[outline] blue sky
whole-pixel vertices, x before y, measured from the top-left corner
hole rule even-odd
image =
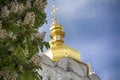
[[[56,13],[58,23],[62,25],[64,29],[64,31],[66,35],[64,39],[66,44],[71,47],[79,51],[81,55],[81,61],[82,61],[86,63],[91,63],[91,67],[94,72],[103,80],[120,80],[120,0],[56,0],[55,3],[58,8],[58,10],[57,15]],[[42,29],[41,27],[40,30],[41,31],[45,31],[47,32],[45,40],[48,41],[49,41],[49,30],[51,22],[52,16],[50,13],[52,4],[52,0],[48,0],[48,5],[46,9],[48,24],[43,25]]]

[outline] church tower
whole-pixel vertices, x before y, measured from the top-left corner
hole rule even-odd
[[[58,24],[55,14],[56,10],[55,6],[53,6],[54,8],[52,12],[54,16],[53,15],[52,25],[50,29],[50,37],[51,39],[49,43],[50,45],[50,49],[46,51],[42,56],[41,54],[41,64],[42,70],[40,70],[40,75],[42,76],[42,80],[100,80],[100,79],[97,75],[92,72],[89,65],[85,63],[81,62],[80,57],[81,57],[79,52],[74,49],[73,49],[66,45],[63,39],[65,36],[65,32],[63,31],[63,27],[59,24]]]

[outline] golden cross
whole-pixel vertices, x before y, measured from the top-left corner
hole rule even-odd
[[[51,13],[53,16],[53,18],[55,18],[57,10],[59,9],[55,7],[57,6],[53,5],[53,7],[52,5],[53,9]]]

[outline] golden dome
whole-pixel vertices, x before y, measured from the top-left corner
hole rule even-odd
[[[49,43],[50,45],[50,49],[45,52],[45,55],[52,59],[53,61],[57,61],[62,58],[65,57],[69,57],[74,59],[78,61],[80,61],[80,53],[77,51],[65,45],[64,42],[63,37],[64,39],[65,33],[63,31],[63,27],[57,23],[57,21],[55,15],[54,16],[51,28],[50,29],[50,37],[51,39]],[[53,11],[54,15],[56,11],[54,9]]]
[[[64,57],[69,57],[78,61],[80,61],[80,53],[77,51],[67,46],[63,43],[64,44],[58,45],[60,46],[55,46],[51,47],[48,51],[45,52],[45,56],[46,55],[51,59],[53,60],[51,61],[57,61]]]

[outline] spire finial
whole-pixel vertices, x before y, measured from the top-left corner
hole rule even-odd
[[[91,68],[91,64],[90,63],[86,64],[88,65],[89,71],[89,75],[94,74],[94,73]]]
[[[53,15],[51,28],[50,29],[50,38],[51,36],[50,45],[51,47],[55,47],[57,44],[57,46],[61,44],[61,46],[64,42],[64,40],[63,39],[65,34],[64,34],[62,26],[57,23],[56,17],[56,13],[58,9],[58,7],[57,9],[54,3],[54,0],[53,1],[53,3],[52,8],[53,6],[51,13]]]
[[[51,14],[53,15],[53,21],[52,19],[53,23],[53,24],[57,23],[56,18],[56,13],[58,9],[55,5],[55,3],[53,3],[52,7],[53,7]],[[52,1],[54,2],[54,0]]]

